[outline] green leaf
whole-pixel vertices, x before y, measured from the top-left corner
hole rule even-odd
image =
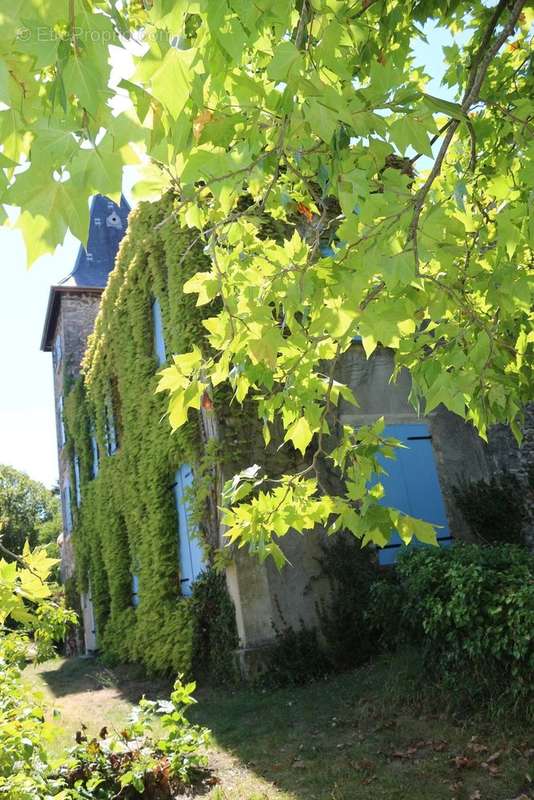
[[[312,131],[325,141],[330,142],[333,136],[337,126],[338,118],[336,113],[319,102],[311,99],[304,107],[304,113],[305,117],[311,125]]]
[[[416,151],[428,156],[432,157],[432,148],[425,128],[417,118],[410,116],[405,116],[398,119],[391,124],[389,130],[392,139],[402,154],[404,155],[408,147],[412,146]]]
[[[267,74],[269,78],[275,81],[288,83],[291,79],[297,75],[302,65],[302,58],[301,54],[292,42],[288,41],[280,43],[274,52],[273,57],[267,69]]]
[[[67,95],[75,95],[85,109],[92,114],[96,114],[101,103],[105,102],[111,94],[102,79],[100,71],[95,70],[93,62],[87,57],[73,51],[62,74],[63,81]]]
[[[284,441],[291,441],[296,449],[300,450],[303,456],[313,437],[313,432],[305,416],[300,417],[287,429]]]
[[[445,114],[450,117],[461,121],[468,119],[468,117],[459,104],[436,97],[427,93],[421,93],[425,103],[429,107],[431,111]]]
[[[184,108],[190,97],[193,79],[192,65],[197,52],[193,49],[183,51],[172,47],[167,52],[160,65],[153,74],[151,80],[152,95],[167,108],[172,118],[176,120]]]

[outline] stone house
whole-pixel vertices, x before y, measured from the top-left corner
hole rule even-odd
[[[125,233],[130,209],[123,197],[119,205],[102,196],[96,196],[92,202],[90,212],[90,224],[87,248],[80,247],[72,272],[57,285],[51,287],[49,295],[41,344],[41,350],[52,353],[53,380],[56,418],[59,476],[63,523],[63,532],[60,537],[61,555],[61,574],[64,581],[74,574],[74,556],[70,534],[73,526],[72,509],[73,503],[80,503],[79,488],[71,486],[70,469],[65,449],[66,439],[63,415],[66,389],[71,381],[78,377],[88,337],[92,331],[99,308],[101,297],[114,264],[120,242]],[[86,645],[91,649],[96,649],[90,597],[82,597],[82,604],[88,615],[86,622]],[[76,461],[73,468],[77,474],[80,468]]]
[[[222,545],[223,535],[217,512],[223,480],[231,476],[237,465],[232,459],[206,471],[202,456],[213,442],[223,442],[223,450],[242,449],[245,466],[262,460],[264,448],[252,424],[226,420],[217,409],[203,408],[197,421],[188,422],[185,438],[177,442],[161,420],[165,401],[154,393],[157,372],[170,355],[194,340],[198,328],[183,323],[195,301],[185,300],[180,288],[187,275],[177,275],[177,251],[188,253],[178,231],[160,226],[166,208],[149,203],[133,216],[129,233],[115,258],[127,226],[128,207],[123,199],[119,206],[100,196],[93,201],[87,252],[82,247],[71,275],[51,290],[41,348],[53,353],[61,495],[63,504],[62,571],[64,579],[72,577],[75,567],[73,540],[77,543],[76,560],[82,575],[85,646],[88,652],[120,640],[119,656],[142,660],[150,666],[181,668],[187,661],[176,640],[187,640],[188,599],[209,558],[191,511],[190,489],[195,478],[203,473],[206,541],[213,548]],[[532,428],[526,445],[520,452],[502,430],[488,447],[460,418],[440,406],[426,418],[419,418],[408,400],[410,385],[407,373],[392,385],[393,353],[382,347],[368,361],[357,339],[342,361],[339,378],[358,396],[359,408],[341,404],[338,421],[358,427],[384,416],[387,432],[406,445],[395,462],[387,461],[388,476],[383,480],[388,504],[438,525],[441,546],[449,546],[454,538],[469,538],[468,527],[455,501],[454,487],[462,480],[487,479],[504,464],[524,475],[532,448]],[[327,599],[327,587],[320,577],[321,530],[306,536],[289,535],[280,544],[292,565],[280,573],[270,561],[262,564],[239,549],[226,564],[226,585],[233,605],[239,642],[238,655],[245,672],[281,626],[317,625],[317,602]],[[86,395],[69,393],[73,399],[87,397],[74,443],[67,442],[64,415],[67,390],[79,381],[82,362]],[[393,564],[401,543],[394,533],[388,546],[376,552],[382,566]],[[199,439],[193,448],[188,438]]]

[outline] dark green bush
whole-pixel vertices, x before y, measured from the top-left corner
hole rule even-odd
[[[527,518],[527,511],[525,499],[525,488],[514,474],[504,471],[494,476],[489,481],[481,480],[469,483],[465,482],[459,483],[453,490],[455,499],[473,535],[482,543],[501,543],[524,544],[524,524]]]
[[[314,628],[308,628],[302,623],[300,627],[296,629],[288,626],[276,631],[276,640],[274,645],[270,647],[265,659],[264,669],[258,677],[257,684],[269,688],[276,687],[302,685],[310,681],[323,678],[332,671],[332,664],[319,640],[317,632]]]
[[[394,644],[403,639],[418,644],[423,650],[427,666],[440,680],[444,688],[450,689],[464,706],[492,706],[494,711],[532,716],[534,693],[534,639],[534,557],[523,548],[510,545],[485,547],[458,544],[450,549],[427,549],[409,552],[399,559],[397,570],[397,583],[386,587],[381,580],[371,590],[370,618],[374,618],[375,629],[382,625],[382,636],[394,616],[397,631],[392,637]]]
[[[238,682],[239,678],[234,652],[238,645],[238,639],[234,606],[228,593],[224,575],[211,569],[203,573],[194,583],[191,601],[192,627],[192,652],[193,674],[200,679],[208,679],[218,685],[232,685]]]
[[[320,629],[333,669],[338,671],[355,667],[365,663],[377,650],[377,640],[368,623],[366,612],[369,602],[370,588],[376,580],[379,574],[373,551],[368,548],[362,548],[360,543],[353,535],[340,535],[323,544],[320,562],[322,574],[329,581],[331,592],[328,604],[319,609]]]

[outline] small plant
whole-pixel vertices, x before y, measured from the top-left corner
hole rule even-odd
[[[179,675],[169,701],[149,701],[143,698],[132,714],[129,724],[119,732],[110,733],[104,726],[97,738],[88,739],[84,730],[77,733],[75,746],[59,772],[73,799],[114,797],[129,800],[136,798],[159,800],[172,797],[180,790],[199,779],[206,769],[207,758],[203,750],[209,742],[209,731],[188,721],[185,713],[188,706],[196,702],[192,696],[195,687],[194,683],[183,684]],[[167,732],[161,738],[155,730],[154,721],[159,716],[159,724]]]

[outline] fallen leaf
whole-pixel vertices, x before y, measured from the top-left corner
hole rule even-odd
[[[488,751],[488,747],[480,743],[474,742],[472,742],[467,745],[468,749],[472,750],[477,753],[481,753],[486,752]]]
[[[477,789],[469,795],[469,800],[481,800],[481,795],[479,790]]]
[[[474,767],[478,764],[475,760],[464,755],[459,755],[461,756],[456,756],[453,760],[456,768],[461,769],[469,769]]]
[[[404,751],[397,751],[393,753],[393,758],[409,759],[413,758],[417,751],[417,747],[411,747]]]
[[[305,768],[306,766],[305,762],[301,760],[297,760],[293,762],[292,767],[295,768]]]
[[[494,762],[498,760],[502,754],[502,751],[497,751],[489,756],[486,760],[488,764]]]
[[[363,759],[356,763],[357,769],[364,771],[371,771],[375,769],[375,763],[368,759]]]

